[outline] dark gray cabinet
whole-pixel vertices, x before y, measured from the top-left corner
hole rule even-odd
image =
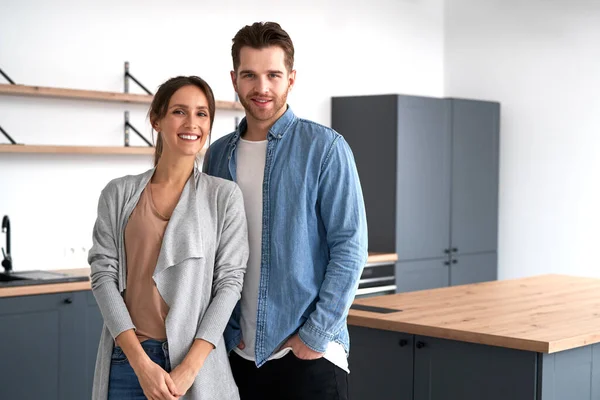
[[[413,347],[414,335],[352,326],[350,330],[351,340],[351,350],[349,358],[349,366],[350,372],[348,379],[350,398],[354,400],[413,400]]]
[[[379,185],[388,185],[396,191],[395,209],[378,210],[381,215],[377,218],[395,218],[395,248],[389,249],[398,253],[399,260],[418,260],[445,256],[445,249],[450,248],[450,211],[451,177],[449,173],[451,166],[451,141],[449,121],[449,103],[439,99],[405,96],[394,96],[397,102],[395,113],[397,125],[393,131],[388,132],[378,131],[376,122],[372,128],[375,142],[381,136],[380,146],[388,146],[384,137],[391,135],[397,136],[396,151],[396,166],[394,179],[386,182],[379,181]],[[359,144],[354,142],[354,138],[347,138],[353,150],[360,152]],[[368,220],[370,232],[378,229],[377,221]],[[370,241],[369,245],[375,246],[374,252],[380,245]],[[349,134],[342,130],[344,136]],[[370,178],[377,180],[376,176]]]
[[[75,400],[90,398],[96,352],[102,327],[102,318],[90,291],[83,291],[54,294],[0,298],[0,352],[4,360],[0,365],[0,398]]]
[[[497,251],[498,194],[499,180],[499,104],[490,102],[448,99],[451,110],[452,163],[451,172],[452,179],[451,195],[451,248],[457,249],[458,254],[468,254]]]
[[[496,268],[497,264],[497,252],[489,252],[485,253],[464,255],[453,256],[449,266],[450,280],[450,285],[460,285],[481,282],[496,280],[497,278]]]
[[[415,336],[414,369],[414,400],[507,400],[536,400],[537,353],[523,351],[420,336]]]
[[[397,292],[403,292],[430,289],[448,286],[448,279],[450,264],[448,257],[442,258],[421,260],[403,261],[397,263],[396,272],[396,278]]]
[[[551,354],[505,348],[354,326],[349,326],[351,348],[349,360],[350,371],[349,378],[350,398],[354,400],[388,399],[403,400],[567,400],[600,400],[600,343]]]
[[[560,400],[564,399],[575,400],[600,400],[600,342],[592,345],[551,354],[541,354],[539,360],[540,377],[539,392],[539,398],[543,400]]]
[[[497,245],[499,143],[499,104],[494,102],[397,95],[337,97],[332,98],[332,127],[343,135],[351,147],[355,157],[365,199],[369,229],[369,246],[371,251],[396,252],[399,258],[396,273],[397,291],[407,291],[446,286],[460,282],[476,282],[496,279],[497,271],[496,259]],[[485,254],[489,255],[477,266],[475,258],[462,258],[467,255]],[[463,260],[470,261],[469,265],[461,265]]]

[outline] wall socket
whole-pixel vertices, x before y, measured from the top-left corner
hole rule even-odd
[[[64,268],[84,268],[88,266],[87,259],[89,248],[84,245],[72,245],[63,247],[63,258]]]

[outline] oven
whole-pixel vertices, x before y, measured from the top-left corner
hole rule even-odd
[[[395,262],[383,261],[381,262],[368,262],[365,266],[359,281],[358,289],[355,298],[361,298],[384,295],[396,293],[395,274]]]

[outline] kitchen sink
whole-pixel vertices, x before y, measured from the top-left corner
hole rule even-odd
[[[14,274],[0,273],[0,282],[10,282],[22,280],[28,279],[23,277],[12,275]]]
[[[32,270],[30,271],[13,271],[9,273],[3,272],[0,273],[0,287],[15,286],[21,286],[45,284],[62,283],[85,281],[89,280],[89,276],[77,276],[50,271]]]

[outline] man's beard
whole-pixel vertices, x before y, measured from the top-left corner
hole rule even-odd
[[[272,103],[270,108],[267,110],[260,109],[258,106],[257,107],[251,99],[253,97],[262,97],[256,93],[251,94],[245,98],[240,98],[240,102],[243,106],[247,114],[248,114],[254,119],[260,121],[267,121],[271,119],[286,105],[287,99],[287,90],[282,96],[276,97],[270,97],[269,99]]]

